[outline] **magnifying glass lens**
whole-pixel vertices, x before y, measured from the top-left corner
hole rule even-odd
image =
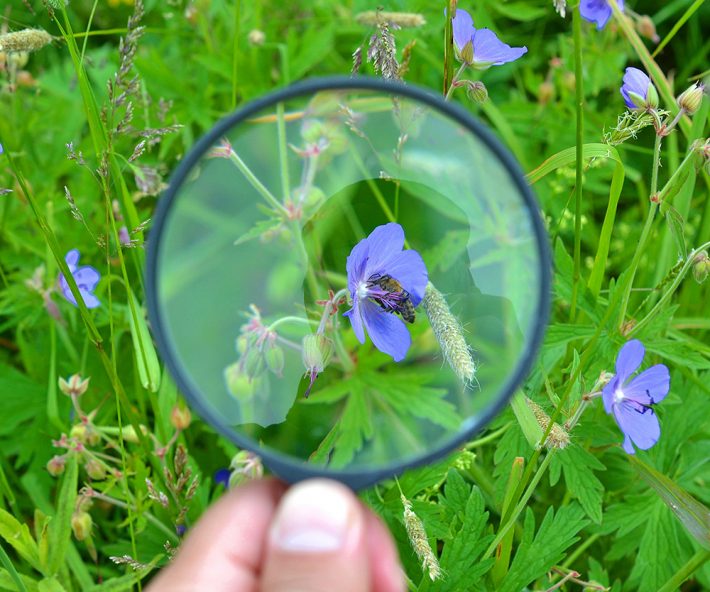
[[[160,205],[150,244],[151,318],[161,350],[180,387],[205,418],[236,443],[308,472],[347,473],[390,472],[449,450],[492,417],[524,377],[541,336],[547,310],[547,250],[535,203],[516,165],[496,141],[466,114],[415,88],[368,81],[316,82],[269,96],[219,124],[184,161]]]

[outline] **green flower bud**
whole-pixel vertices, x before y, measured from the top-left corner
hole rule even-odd
[[[58,381],[60,391],[64,394],[71,397],[78,397],[84,394],[88,388],[90,378],[83,379],[79,374],[74,374],[67,380],[60,377]]]
[[[707,251],[702,251],[696,255],[693,262],[692,271],[694,279],[701,285],[707,278],[710,273],[710,258],[708,255]]]
[[[82,424],[76,424],[71,428],[70,433],[70,438],[76,439],[79,442],[86,444],[87,442],[87,427]]]
[[[477,103],[484,103],[488,98],[488,93],[486,88],[483,82],[479,81],[466,81],[466,92],[469,99]]]
[[[267,350],[265,354],[265,358],[267,367],[270,371],[280,377],[281,377],[285,363],[285,357],[283,349],[275,344]]]
[[[49,474],[56,477],[64,472],[66,464],[66,455],[55,455],[48,462],[46,466],[47,470]]]
[[[255,384],[242,369],[239,361],[224,368],[224,376],[226,385],[231,394],[240,400],[248,400],[255,394]]]
[[[469,65],[473,64],[474,54],[472,41],[468,41],[464,46],[459,53],[459,57],[461,61]]]
[[[88,476],[93,480],[102,480],[106,478],[106,471],[104,466],[101,462],[94,458],[90,458],[84,466]]]
[[[263,354],[257,347],[249,348],[243,358],[243,367],[248,377],[253,378],[257,377],[263,372],[265,365]]]
[[[688,88],[678,96],[677,101],[678,106],[682,109],[689,115],[693,115],[700,107],[702,103],[704,92],[704,84],[699,81]]]
[[[91,534],[93,523],[91,517],[87,512],[80,511],[74,513],[71,520],[71,527],[75,538],[79,541],[85,540],[92,535]]]
[[[191,422],[191,414],[188,408],[179,404],[176,404],[171,411],[170,421],[174,428],[181,431],[187,429]]]
[[[304,121],[304,122],[301,128],[301,135],[304,141],[308,144],[316,144],[320,139],[326,135],[326,128],[320,120],[312,119]]]
[[[302,357],[304,365],[308,371],[314,370],[318,373],[322,372],[329,362],[333,352],[333,345],[331,340],[324,335],[320,334],[310,334],[303,338],[302,343]]]

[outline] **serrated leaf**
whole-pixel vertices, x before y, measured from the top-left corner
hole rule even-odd
[[[578,504],[572,504],[561,508],[555,514],[552,508],[548,510],[536,534],[535,531],[535,520],[531,509],[527,508],[521,541],[507,575],[499,587],[497,592],[519,592],[529,584],[545,574],[549,569],[564,557],[564,552],[580,538],[575,535],[588,523],[584,517],[584,513]]]
[[[476,591],[484,588],[482,578],[493,567],[493,559],[480,560],[481,555],[493,539],[492,535],[484,536],[484,532],[489,514],[485,510],[485,504],[479,488],[473,487],[463,509],[463,519],[461,525],[444,544],[440,559],[440,565],[445,575],[437,589],[443,592]],[[462,491],[459,483],[455,487],[458,495]]]
[[[341,467],[349,463],[357,452],[361,449],[364,442],[372,436],[373,432],[372,415],[367,402],[365,390],[359,382],[353,382],[351,386],[351,392],[342,415],[338,423],[338,432],[334,442],[331,463],[332,468]]]
[[[600,480],[592,472],[606,470],[605,466],[593,455],[577,444],[572,444],[564,449],[559,450],[553,461],[561,463],[567,489],[579,502],[585,512],[595,523],[600,524],[602,520],[602,500],[604,487]]]

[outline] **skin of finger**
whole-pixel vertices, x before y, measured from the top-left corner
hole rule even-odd
[[[315,552],[284,551],[272,541],[267,547],[260,592],[331,592],[335,590],[339,592],[371,592],[370,556],[367,537],[365,509],[349,488],[334,482],[329,482],[329,487],[340,489],[340,494],[349,498],[349,510],[347,539],[343,547],[335,551]],[[278,511],[274,520],[279,521]]]
[[[371,577],[371,592],[404,592],[406,588],[404,573],[401,566],[397,549],[391,534],[380,518],[369,509],[365,507],[365,525]]]
[[[205,513],[183,542],[175,559],[151,583],[146,592],[181,592],[209,590],[213,592],[257,592],[259,588],[259,576],[265,550],[267,533],[280,499],[286,486],[272,478],[249,483],[234,489],[224,496]]]

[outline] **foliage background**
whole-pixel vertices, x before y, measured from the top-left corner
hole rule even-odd
[[[137,78],[132,126],[103,147],[91,135],[114,126],[125,116],[126,104],[112,108],[106,84],[120,68],[119,39],[133,10],[132,2],[72,0],[67,10],[73,31],[92,33],[74,38],[80,50],[85,42],[84,70],[77,71],[58,24],[39,1],[9,0],[1,10],[8,29],[43,28],[56,37],[52,44],[31,55],[14,89],[7,69],[0,73],[0,187],[13,190],[0,198],[0,390],[2,397],[0,432],[0,535],[6,554],[0,573],[0,589],[17,590],[19,577],[28,590],[131,589],[150,567],[117,565],[108,557],[128,555],[141,564],[163,565],[179,540],[174,527],[185,507],[187,528],[224,489],[213,477],[238,452],[198,419],[176,433],[172,412],[179,395],[165,374],[158,388],[142,313],[142,232],[131,236],[140,244],[117,253],[112,199],[130,230],[149,220],[164,179],[197,138],[233,108],[272,89],[312,75],[349,73],[352,52],[373,33],[353,16],[378,7],[422,13],[428,23],[421,28],[395,31],[399,49],[415,39],[406,80],[435,89],[442,88],[444,3],[307,0],[297,3],[145,0],[145,30],[132,63]],[[613,371],[615,356],[635,322],[652,313],[637,336],[647,346],[646,364],[663,362],[671,368],[671,393],[659,408],[662,439],[635,464],[620,448],[621,434],[598,400],[586,411],[565,450],[536,449],[524,435],[525,418],[506,411],[477,439],[442,463],[415,470],[362,494],[387,521],[397,540],[412,590],[545,590],[571,569],[600,589],[649,591],[710,589],[710,517],[699,503],[710,504],[710,357],[707,283],[700,284],[677,262],[710,238],[707,168],[697,168],[674,189],[671,214],[657,216],[642,252],[636,252],[649,205],[653,129],[617,147],[619,158],[584,158],[581,210],[575,211],[575,160],[558,154],[577,145],[575,83],[583,91],[583,143],[598,145],[624,109],[618,89],[625,66],[642,67],[638,51],[613,24],[600,31],[583,22],[581,39],[583,78],[576,81],[571,12],[562,20],[548,0],[478,1],[466,6],[479,26],[489,26],[511,45],[528,45],[529,52],[519,61],[481,73],[491,98],[483,105],[472,104],[461,91],[453,96],[487,122],[530,173],[547,222],[556,265],[554,310],[542,353],[523,391],[563,425],[603,370]],[[700,0],[627,2],[639,13],[650,15],[665,46],[655,60],[677,95],[707,68],[709,8]],[[57,451],[51,444],[77,422],[56,380],[77,373],[92,378],[81,405],[116,443],[116,449],[94,447],[113,456],[120,474],[96,481],[70,460],[61,478],[51,477],[45,466]],[[59,271],[53,245],[60,257],[73,247],[104,274],[97,293],[106,305],[89,313],[95,332],[53,286]],[[707,136],[708,99],[690,123],[664,140],[659,188],[677,171],[693,140]],[[400,488],[422,522],[445,575],[433,583],[422,570],[404,531]],[[616,180],[623,181],[600,292],[586,289]],[[127,161],[141,137],[137,130],[177,125],[136,162]],[[630,262],[639,264],[628,309],[622,310],[614,291],[628,288]],[[118,426],[145,424],[148,434],[136,442],[118,437]],[[512,551],[510,566],[494,553],[506,524]],[[101,495],[90,509],[80,507],[79,488],[90,483]],[[115,164],[103,189],[95,174],[105,152]],[[146,477],[170,497],[166,507],[147,489]],[[86,158],[87,167],[66,158],[68,142]],[[91,536],[72,519],[85,512],[92,516]],[[511,471],[529,469],[518,489],[508,486]],[[38,267],[45,266],[40,290],[27,285]],[[75,219],[64,189],[69,190],[84,221]],[[252,30],[264,31],[264,45],[249,43]],[[574,265],[574,240],[580,240],[579,274]],[[557,154],[545,176],[536,166]],[[109,105],[107,124],[100,117],[101,105]],[[167,455],[155,454],[175,436]],[[560,589],[580,589],[582,585],[568,581]],[[179,487],[179,474],[191,476]],[[669,509],[669,496],[681,510]]]

